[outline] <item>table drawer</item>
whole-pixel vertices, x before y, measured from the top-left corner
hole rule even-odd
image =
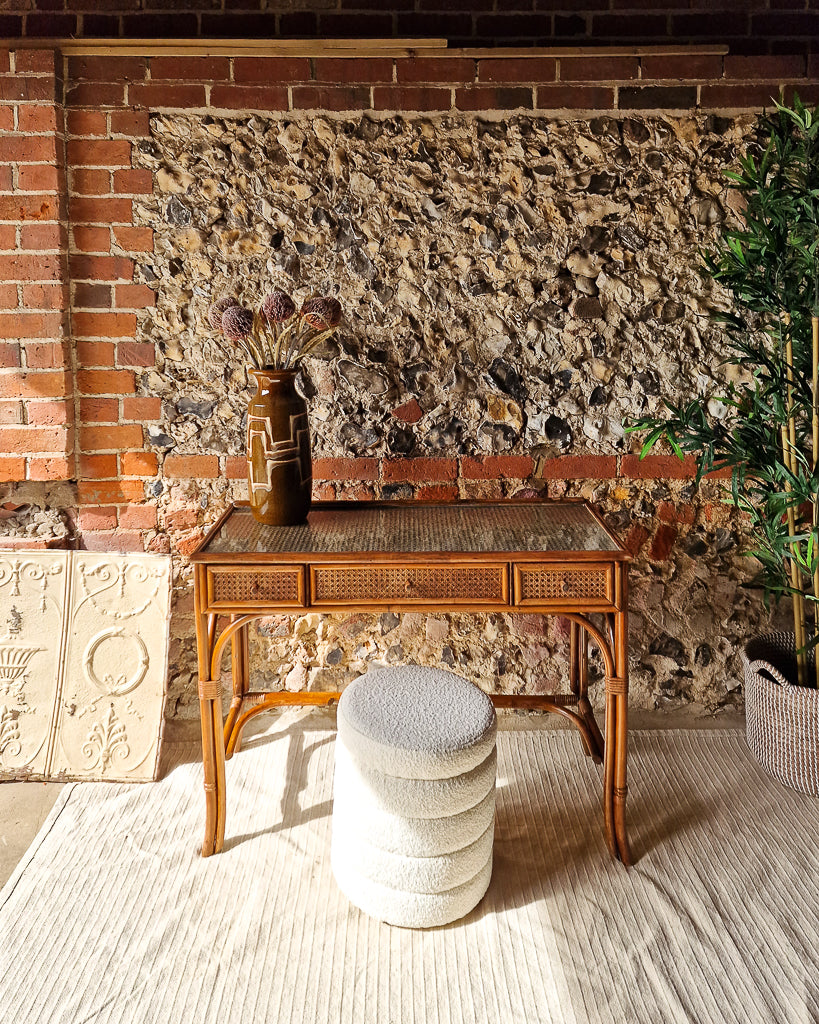
[[[304,571],[302,566],[270,567],[265,566],[249,567],[243,564],[242,568],[229,566],[209,567],[207,571],[207,593],[208,607],[213,609],[250,608],[259,604],[296,607],[304,605]]]
[[[515,564],[514,569],[515,605],[566,605],[576,601],[586,609],[611,606],[615,604],[614,568],[611,563],[555,563],[550,565],[536,564]]]
[[[310,566],[311,605],[364,605],[375,601],[448,607],[482,604],[506,604],[509,600],[509,580],[507,564],[475,566],[454,564],[436,565],[419,564],[402,566]]]

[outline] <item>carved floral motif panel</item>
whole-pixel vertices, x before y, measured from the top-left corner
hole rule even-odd
[[[167,667],[167,645],[170,599],[170,560],[165,556],[100,554],[84,552],[0,554],[0,778],[79,778],[135,781],[154,778],[158,760]]]
[[[0,553],[0,778],[46,775],[55,721],[68,573],[68,553],[63,551]]]

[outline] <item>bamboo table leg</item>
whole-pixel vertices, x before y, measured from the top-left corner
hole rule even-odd
[[[628,840],[626,823],[628,711],[628,666],[627,643],[627,618],[626,603],[624,600],[624,609],[615,616],[614,645],[615,670],[620,684],[615,698],[616,746],[614,758],[613,805],[614,828],[618,855],[625,865],[629,865],[633,862]],[[627,586],[624,573],[623,587]]]
[[[195,566],[195,599],[197,646],[199,673],[199,691],[204,783],[206,808],[205,834],[202,847],[202,856],[206,857],[219,852],[223,845],[225,821],[225,774],[221,698],[221,689],[218,677],[213,679],[212,655],[216,629],[216,618],[201,611],[202,606],[201,597],[205,583],[203,566]]]
[[[573,694],[578,695],[580,692],[580,674],[581,670],[580,661],[580,626],[574,619],[570,619],[570,644],[569,677],[570,689]]]
[[[224,728],[224,743],[227,760],[238,750],[241,742],[241,737],[231,743],[232,735],[243,706],[243,701],[248,689],[249,671],[249,634],[248,625],[244,624],[231,638],[231,658],[233,693],[230,707]],[[232,616],[232,622],[236,621],[239,616]]]
[[[616,697],[612,692],[611,687],[614,680],[610,677],[606,677],[605,717],[604,778],[604,821],[607,844],[612,857],[617,858],[619,854],[615,833],[614,818],[614,796],[615,758],[617,742],[616,731]]]
[[[604,750],[604,740],[597,724],[591,704],[588,698],[588,633],[577,620],[571,619],[570,624],[570,687],[573,694],[577,696],[578,711],[586,722],[592,741],[591,745],[583,738],[584,752],[597,763],[602,763]]]
[[[585,615],[574,613],[567,615],[597,644],[605,664],[605,738],[603,746],[604,788],[603,802],[606,841],[611,855],[627,864],[632,863],[626,833],[625,810],[627,741],[627,720],[626,711],[627,689],[627,619],[625,611],[604,614],[605,628],[600,629]]]
[[[218,680],[199,679],[199,687],[206,811],[205,837],[203,841],[202,856],[208,856],[221,850],[224,838],[225,818],[225,764],[221,706],[221,690]]]
[[[610,673],[606,677],[606,719],[604,773],[604,808],[606,836],[610,852],[627,866],[633,862],[628,840],[626,821],[628,724],[627,719],[628,677],[627,646],[627,612],[622,610],[607,617],[610,635]]]

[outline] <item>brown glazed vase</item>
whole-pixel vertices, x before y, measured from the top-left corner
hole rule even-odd
[[[305,522],[310,508],[312,484],[312,470],[309,429],[306,402],[295,389],[296,370],[267,371],[253,369],[251,373],[256,380],[257,390],[249,401],[247,413],[247,451],[249,500],[253,515],[260,522],[270,525],[292,525]]]

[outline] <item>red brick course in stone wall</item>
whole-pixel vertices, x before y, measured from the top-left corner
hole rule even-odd
[[[65,102],[76,111],[105,108],[283,112],[289,110],[440,112],[450,111],[529,111],[549,113],[564,110],[626,111],[712,109],[755,109],[770,104],[772,95],[790,97],[796,89],[805,101],[819,101],[819,62],[792,55],[745,58],[731,55],[580,57],[528,57],[523,50],[521,56],[498,58],[487,56],[445,56],[404,58],[260,57],[132,57],[102,56],[68,57]],[[112,167],[123,156],[122,146],[113,142],[96,148]]]
[[[136,393],[137,374],[155,363],[154,347],[137,340],[138,314],[155,301],[154,291],[135,281],[135,264],[154,248],[152,229],[133,223],[134,200],[152,191],[151,173],[134,166],[133,147],[148,136],[151,110],[238,112],[320,108],[328,110],[601,112],[757,109],[772,96],[798,89],[805,99],[819,99],[816,59],[778,54],[752,60],[739,56],[659,57],[647,55],[591,58],[448,56],[407,58],[62,56],[53,50],[19,49],[0,52],[0,480],[9,481],[61,479],[76,482],[81,543],[88,548],[142,549],[158,518],[147,489],[158,473],[158,458],[147,444],[145,426],[160,420],[160,400]],[[447,498],[545,488],[547,494],[568,480],[688,479],[694,464],[664,457],[574,455],[548,460],[519,455],[451,458],[317,459],[314,469],[317,497],[372,497],[408,486],[416,497]],[[169,454],[161,471],[167,479],[241,479],[246,472],[243,458]],[[399,419],[413,416],[412,402],[395,410]],[[182,551],[193,543],[190,535],[177,545]]]

